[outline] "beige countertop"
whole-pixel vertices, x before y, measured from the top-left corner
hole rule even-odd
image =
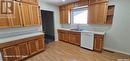
[[[64,28],[60,28],[60,30],[64,30],[77,32],[91,32],[95,34],[105,35],[106,32],[105,31],[101,31],[91,30],[82,30],[80,31],[72,30]]]
[[[35,33],[27,34],[22,35],[9,37],[5,38],[1,38],[0,41],[0,43],[4,43],[16,40],[27,38],[40,35],[43,35],[45,33],[39,32]]]

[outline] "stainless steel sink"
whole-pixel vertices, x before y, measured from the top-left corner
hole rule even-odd
[[[69,30],[76,31],[83,31],[85,29],[71,29]]]

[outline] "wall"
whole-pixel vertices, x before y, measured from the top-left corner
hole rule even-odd
[[[80,28],[83,29],[90,30],[105,31],[107,32],[105,38],[105,40],[104,49],[108,49],[109,50],[118,52],[126,54],[129,54],[130,56],[130,31],[129,33],[130,29],[130,19],[129,21],[130,17],[130,12],[128,7],[126,7],[130,5],[129,4],[130,0],[109,0],[109,5],[113,5],[113,3],[116,7],[115,8],[115,14],[114,12],[115,16],[114,14],[113,24],[112,26],[108,25],[80,25]],[[64,28],[71,28],[71,25],[65,24],[60,25]]]
[[[42,10],[44,10],[53,11],[54,13],[54,19],[55,31],[55,36],[56,42],[58,40],[58,36],[57,29],[61,27],[60,26],[59,21],[60,23],[59,18],[59,10],[58,6],[53,5],[45,2],[41,0],[40,1],[40,6]]]
[[[112,0],[114,1],[110,0],[110,1],[114,2],[111,4],[115,4],[116,8],[115,6],[115,11],[114,22],[111,29],[107,32],[105,43],[105,48],[111,50],[121,52],[127,54],[129,54],[130,56],[130,31],[129,33],[130,29],[130,12],[128,7],[126,7],[130,5],[129,4],[130,0]]]
[[[35,33],[40,31],[41,33],[42,30],[40,26],[32,26],[34,27],[30,27],[16,28],[6,28],[0,29],[0,38],[5,38],[9,37],[16,36],[24,34]]]

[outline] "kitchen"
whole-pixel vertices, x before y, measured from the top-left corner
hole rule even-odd
[[[54,2],[53,0],[44,1],[40,0],[39,3],[33,0],[30,1],[26,0],[18,0],[14,1],[15,5],[14,6],[18,7],[18,11],[15,12],[20,14],[15,14],[16,18],[17,19],[11,18],[10,19],[11,14],[8,18],[9,20],[2,18],[0,18],[1,22],[0,23],[0,46],[2,55],[1,59],[0,60],[9,61],[15,61],[13,60],[19,61],[19,58],[24,59],[28,61],[64,61],[62,60],[69,61],[74,61],[72,60],[81,61],[87,60],[90,61],[109,61],[116,60],[114,61],[121,60],[127,60],[130,58],[129,41],[129,35],[128,31],[129,31],[128,25],[129,27],[129,22],[128,20],[130,17],[128,17],[129,12],[127,8],[128,3],[129,1],[128,0],[124,1],[120,0],[116,1],[117,0],[109,0],[109,2],[105,0],[99,0],[100,1],[98,2],[93,2],[89,1],[83,0],[77,2],[76,0],[72,1],[66,1],[64,2],[59,0]],[[39,12],[39,10],[44,10],[53,11],[54,13],[54,29],[55,41],[57,42],[51,42],[48,44],[44,43],[44,38],[43,36],[45,31],[42,30],[41,21],[43,19],[39,18],[42,17]],[[84,24],[73,24],[76,22],[70,20],[75,19],[71,17],[74,16],[67,13],[72,11],[69,11],[73,6],[73,4],[77,6],[76,7],[72,9],[76,9],[78,5],[79,6],[86,7],[88,7],[88,19],[92,19],[90,20],[86,20],[86,22],[80,21],[80,23],[86,23]],[[114,10],[112,13],[108,14],[107,4],[110,5],[108,8],[110,7],[110,11],[111,11],[111,7],[114,7]],[[82,11],[82,10],[74,10],[74,15],[76,11],[77,12]],[[11,55],[12,57],[8,57],[8,55],[10,56]],[[31,8],[29,9],[24,9],[26,8]],[[34,19],[36,21],[31,21]],[[4,58],[3,55],[4,55],[6,56]],[[63,7],[63,9],[59,8]],[[29,12],[31,12],[31,16],[30,14]],[[77,18],[76,16],[76,20],[77,22]],[[13,56],[14,54],[15,56],[14,58]],[[103,1],[104,2],[99,2],[101,1]],[[100,8],[97,10],[95,9]],[[99,1],[97,0],[95,0],[95,1]],[[89,6],[88,3],[88,1],[89,2]],[[78,8],[82,8],[80,7],[78,7]],[[14,53],[17,52],[17,54]],[[86,5],[88,6],[83,6]],[[62,58],[57,58],[60,57]]]

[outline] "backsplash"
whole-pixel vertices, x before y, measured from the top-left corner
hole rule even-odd
[[[33,27],[29,27],[17,28],[10,28],[0,29],[0,38],[5,38],[9,37],[16,36],[20,35],[33,33],[40,32],[42,31],[42,27],[40,26],[31,26]]]
[[[80,29],[90,30],[103,31],[108,31],[111,27],[111,25],[91,25],[85,24],[87,25],[79,25]],[[68,29],[73,28],[71,27],[75,25],[67,24],[61,24],[61,27],[64,28],[70,28]]]

